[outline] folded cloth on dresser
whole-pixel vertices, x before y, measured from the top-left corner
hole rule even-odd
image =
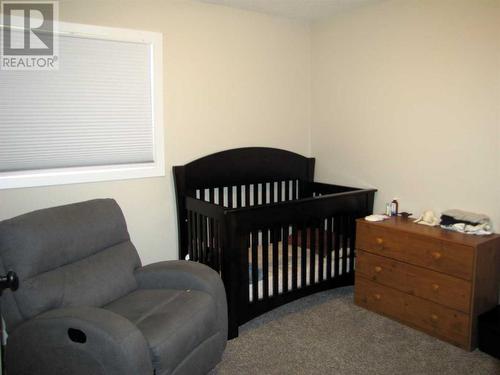
[[[490,219],[487,215],[469,212],[457,209],[448,209],[450,210],[442,211],[442,215],[448,216],[453,218],[459,222],[463,223],[468,222],[476,224],[490,224]]]
[[[445,226],[461,223],[469,225],[476,225],[480,223],[478,223],[472,222],[464,220],[459,220],[447,215],[442,214],[440,220],[440,224]]]
[[[441,228],[449,230],[467,234],[482,235],[488,235],[492,234],[491,228],[491,224],[485,224],[471,225],[463,223],[456,223],[449,225],[441,225]]]
[[[492,234],[492,228],[490,219],[487,215],[474,213],[456,209],[451,209],[443,212],[441,218],[441,227],[445,229],[468,234],[483,235],[487,235]]]

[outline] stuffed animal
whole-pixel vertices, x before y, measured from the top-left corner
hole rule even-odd
[[[423,212],[423,214],[413,222],[424,225],[433,226],[437,226],[439,223],[439,219],[437,218],[432,210],[427,210]]]

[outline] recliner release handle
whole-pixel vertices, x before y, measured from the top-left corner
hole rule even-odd
[[[16,273],[12,271],[9,271],[6,275],[2,276],[0,276],[0,296],[4,290],[7,289],[12,289],[10,290],[15,291],[18,289],[19,285],[19,281],[18,277]]]

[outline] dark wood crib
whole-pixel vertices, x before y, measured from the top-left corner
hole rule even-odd
[[[227,292],[229,316],[229,338],[238,336],[238,326],[271,309],[306,295],[327,289],[354,284],[355,219],[372,213],[375,189],[363,189],[319,183],[313,181],[315,159],[280,149],[252,147],[228,150],[203,157],[183,166],[174,167],[179,233],[179,258],[201,262],[220,272]]]

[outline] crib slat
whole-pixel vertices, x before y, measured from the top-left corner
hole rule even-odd
[[[258,273],[259,269],[258,260],[258,237],[259,231],[252,231],[251,255],[252,263],[252,301],[258,301]]]
[[[325,223],[323,218],[321,221],[320,219],[320,225],[318,229],[318,281],[321,282],[323,281],[323,277],[324,271],[323,273],[324,255],[324,243],[325,227]]]
[[[291,275],[292,285],[292,290],[296,290],[297,288],[297,279],[298,277],[297,272],[298,274],[297,257],[298,250],[297,245],[297,227],[294,223],[294,225],[292,225],[292,235],[291,233],[292,239],[292,271]]]
[[[210,217],[207,217],[207,257],[209,262],[209,266],[214,269],[214,252],[213,245],[214,239],[213,235],[214,225],[214,219]]]
[[[275,198],[275,184],[276,183],[272,182],[270,184],[270,202],[271,204],[275,202],[276,201]]]
[[[200,255],[200,214],[196,214],[195,219],[195,227],[196,225],[195,234],[195,251],[194,249],[196,261],[201,262]]]
[[[269,297],[269,244],[269,240],[268,229],[264,229],[262,232],[262,261],[263,283],[263,298],[265,299]]]
[[[223,267],[223,250],[222,245],[223,247],[222,229],[222,225],[219,221],[217,227],[217,235],[218,239],[217,244],[218,244],[217,248],[218,268],[222,273]]]
[[[192,260],[199,261],[199,222],[198,218],[199,214],[195,212],[194,217],[194,242],[193,251],[194,259]]]
[[[307,263],[307,239],[308,235],[307,228],[305,224],[303,224],[301,228],[300,234],[301,238],[301,288],[304,288],[306,286],[307,274],[307,269],[306,271]]]
[[[208,198],[207,196],[208,202],[212,202],[212,189],[209,188],[208,191]]]
[[[203,249],[204,245],[204,217],[203,215],[199,215],[199,261],[204,264],[205,264],[204,253]]]
[[[281,202],[282,200],[282,183],[283,182],[279,181],[277,183],[277,202]]]
[[[326,271],[326,276],[328,280],[331,279],[332,275],[332,251],[333,243],[332,238],[333,232],[332,234],[333,229],[332,224],[333,218],[329,217],[327,218],[326,243],[327,256],[326,259],[327,264]]]
[[[220,271],[219,267],[218,252],[218,221],[214,219],[212,219],[212,242],[211,246],[212,264],[214,270]]]
[[[240,306],[247,306],[249,303],[252,296],[252,292],[249,287],[251,278],[250,257],[250,249],[251,245],[250,238],[250,232],[246,235],[242,236],[238,236],[238,248],[242,250],[238,255],[240,258],[240,270],[235,270],[239,276],[239,281],[241,288],[239,292]]]
[[[229,208],[233,208],[233,186],[229,186],[228,189],[228,196],[227,194],[228,200],[228,206]]]
[[[214,233],[213,235],[214,227],[214,219],[210,217],[208,217],[208,224],[207,222],[208,228],[208,233],[207,238],[208,236],[207,250],[207,254],[209,261],[210,267],[214,268],[215,270],[214,257]]]
[[[272,272],[273,294],[273,296],[277,296],[279,293],[279,272],[278,268],[279,252],[278,248],[280,235],[280,228],[276,226],[273,230],[273,243]]]
[[[222,244],[223,244],[221,224],[218,220],[217,223],[217,260],[218,268],[217,268],[222,274],[223,268],[223,253]]]
[[[284,294],[288,289],[288,236],[289,228],[287,225],[282,227],[282,290]]]
[[[315,283],[315,277],[316,255],[316,229],[314,225],[313,225],[309,228],[310,236],[310,276],[309,281],[310,285],[316,284]]]
[[[208,264],[207,253],[207,217],[205,216],[200,215],[201,217],[202,232],[201,241],[201,255],[202,263],[207,264]]]
[[[355,221],[354,217],[349,216],[349,226],[350,230],[349,243],[350,252],[349,256],[350,262],[349,272],[353,272],[354,270],[355,248],[355,238],[356,234],[355,225]]]
[[[339,255],[340,249],[340,219],[337,215],[334,219],[334,270],[334,274],[335,276],[339,276],[341,270],[339,261],[340,259]]]
[[[187,219],[186,217],[187,225],[187,233],[188,240],[187,242],[189,259],[193,260],[192,247],[192,228],[191,221],[192,211],[188,210],[187,213]]]
[[[210,241],[211,243],[210,237],[209,237],[211,233],[210,228],[210,219],[209,217],[205,217],[204,219],[205,231],[204,241],[205,240],[204,248],[206,263],[207,265],[211,265],[212,259],[211,261],[210,250]]]
[[[190,222],[191,224],[191,241],[190,239],[191,245],[191,251],[190,260],[196,261],[196,250],[195,252],[196,246],[196,223],[195,218],[197,214],[195,213],[197,212],[191,212]]]
[[[203,215],[199,215],[199,261],[205,265],[206,261],[204,255],[204,242],[205,232],[204,228],[205,224],[205,218]]]
[[[252,185],[245,185],[245,207],[249,207],[250,205],[250,186]]]
[[[347,219],[348,219],[346,215],[342,216],[342,253],[342,267],[343,271],[342,273],[344,276],[347,272],[347,263],[348,255],[347,257],[348,243],[348,235],[349,231]]]
[[[234,207],[234,208],[238,208],[241,207],[241,186],[234,186],[236,187],[232,187],[236,190],[236,198],[234,202],[233,201]]]

